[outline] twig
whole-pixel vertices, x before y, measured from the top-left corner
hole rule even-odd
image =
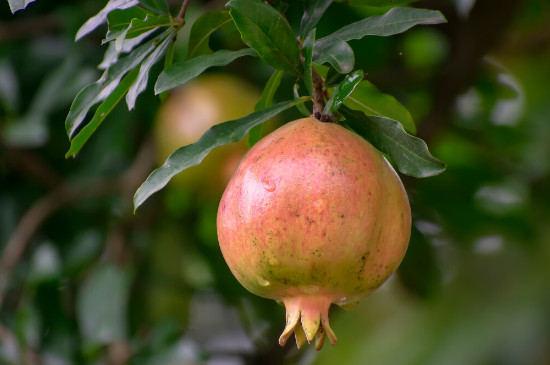
[[[5,155],[8,162],[14,169],[19,171],[23,175],[32,180],[36,181],[51,189],[58,187],[62,180],[61,176],[43,161],[43,159],[38,155],[29,150],[10,148],[4,145],[0,139],[0,149]]]
[[[0,309],[2,304],[12,271],[21,257],[29,241],[46,218],[65,205],[74,201],[101,196],[119,191],[130,201],[126,203],[129,209],[131,204],[131,194],[150,170],[153,163],[152,143],[148,140],[144,143],[132,165],[122,174],[115,178],[108,178],[85,181],[80,183],[64,184],[54,190],[33,204],[23,216],[5,246],[0,259]]]
[[[507,28],[516,15],[518,8],[522,2],[521,0],[487,0],[485,1],[476,1],[466,21],[453,20],[449,18],[454,14],[450,8],[443,11],[449,20],[449,24],[458,24],[450,37],[450,46],[452,53],[446,66],[433,82],[437,85],[433,103],[434,107],[426,118],[420,124],[417,136],[428,142],[434,139],[449,126],[452,120],[450,116],[455,106],[456,98],[468,88],[474,78],[479,67],[480,62],[486,54],[501,43],[507,33]],[[437,9],[442,6],[442,2],[434,0],[421,6],[432,9]],[[498,8],[498,12],[493,11]]]
[[[59,16],[52,14],[45,14],[8,21],[0,21],[0,42],[5,42],[9,41],[13,42],[36,38],[45,34],[52,34],[62,31],[63,20]]]
[[[325,101],[325,96],[328,100],[329,97],[327,91],[323,89],[324,83],[324,79],[318,74],[316,70],[312,66],[312,73],[313,91],[312,95],[313,105],[313,116],[317,119],[323,122],[336,122],[332,115],[324,113]]]
[[[107,358],[107,364],[112,365],[119,365],[126,364],[129,358],[131,357],[132,353],[130,346],[128,343],[120,341],[115,341],[108,345]]]
[[[182,23],[184,19],[187,8],[189,4],[190,0],[184,0],[182,4],[181,8],[177,17],[178,22]]]
[[[104,195],[107,193],[116,191],[119,187],[116,180],[108,179],[94,181],[87,181],[82,183],[69,185],[67,184],[62,185],[33,204],[30,208],[23,216],[7,243],[0,258],[0,309],[3,302],[5,292],[13,269],[22,255],[26,247],[28,242],[45,219],[64,205],[79,198],[87,198]]]
[[[224,8],[227,1],[225,0],[210,0],[204,4],[203,7],[204,11],[207,12],[212,10],[216,10],[222,8]]]

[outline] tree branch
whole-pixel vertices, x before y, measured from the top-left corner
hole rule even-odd
[[[0,42],[13,41],[19,41],[29,39],[33,39],[37,37],[58,32],[62,30],[62,21],[58,16],[51,14],[46,14],[42,15],[38,15],[29,17],[21,18],[17,20],[9,21],[0,21]]]
[[[154,164],[152,150],[154,144],[148,139],[142,146],[132,165],[122,174],[114,178],[104,178],[69,184],[65,183],[34,203],[22,217],[4,248],[0,258],[0,308],[2,307],[4,296],[9,283],[12,271],[20,259],[30,240],[43,222],[51,215],[62,207],[72,202],[110,194],[118,191],[122,193],[126,199],[126,205],[125,210],[131,211],[131,198],[134,191],[145,178]]]
[[[31,150],[12,148],[5,146],[0,139],[0,148],[6,157],[6,159],[13,168],[31,180],[36,181],[47,187],[52,189],[58,186],[62,182],[62,178],[58,173],[45,163],[42,158]]]
[[[177,17],[178,22],[182,23],[184,19],[186,13],[190,0],[184,0],[182,4],[181,8]]]
[[[102,180],[93,180],[80,183],[70,184],[65,184],[60,186],[44,197],[35,202],[22,217],[3,250],[0,260],[0,309],[2,305],[5,292],[10,279],[11,273],[22,255],[29,241],[45,219],[64,205],[75,200],[100,196],[119,189],[118,181],[115,179],[104,179]]]
[[[451,122],[449,117],[453,110],[456,99],[471,83],[484,56],[500,43],[506,34],[506,29],[513,19],[522,0],[487,0],[476,2],[469,15],[467,20],[462,20],[455,16],[455,21],[461,24],[453,28],[453,32],[450,37],[452,53],[447,67],[434,82],[437,87],[435,94],[434,108],[420,125],[418,136],[428,142],[439,134]],[[428,5],[429,8],[438,8],[441,4],[435,1],[427,1],[419,6]],[[500,9],[496,13],[495,9]]]

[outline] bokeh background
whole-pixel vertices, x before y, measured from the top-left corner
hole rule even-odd
[[[243,144],[213,157],[210,162],[177,179],[133,214],[131,199],[138,186],[161,160],[168,143],[162,140],[161,121],[170,101],[176,106],[190,102],[176,99],[180,95],[201,93],[185,91],[170,94],[163,105],[150,89],[139,97],[136,110],[129,112],[121,102],[75,160],[63,158],[69,146],[63,123],[71,102],[80,88],[99,77],[104,48],[101,44],[104,27],[75,44],[73,38],[81,24],[106,4],[100,0],[66,1],[39,0],[12,16],[6,1],[0,2],[0,364],[78,364],[227,364],[550,365],[550,1],[544,0],[438,0],[414,2],[414,6],[441,10],[448,19],[448,24],[415,28],[399,36],[352,41],[358,65],[381,90],[393,95],[410,110],[432,153],[449,165],[445,173],[425,180],[403,177],[413,209],[413,231],[409,249],[401,268],[386,284],[352,311],[332,307],[331,324],[339,339],[337,346],[326,345],[320,353],[309,347],[297,351],[291,342],[281,349],[276,341],[284,326],[284,308],[274,302],[251,295],[240,286],[228,270],[216,242],[215,216],[224,180]],[[210,69],[211,77],[221,77],[185,118],[192,125],[206,115],[222,119],[229,113],[248,113],[250,105],[217,106],[233,92],[254,100],[273,71],[255,59],[245,57],[222,69]],[[351,8],[347,3],[334,3],[322,19],[317,33],[322,36],[360,17],[381,13],[379,8]],[[239,35],[228,29],[214,33],[212,48],[240,48]],[[223,8],[224,1],[191,1],[188,23],[207,10]],[[302,1],[285,2],[290,23],[297,28],[303,8]],[[178,39],[176,59],[184,59],[188,34],[184,28]],[[284,79],[276,100],[291,98],[292,79]],[[300,116],[295,110],[270,123],[268,129]],[[169,1],[176,12],[180,1]],[[219,86],[229,82],[229,94]]]

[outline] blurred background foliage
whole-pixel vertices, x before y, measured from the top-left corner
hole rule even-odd
[[[317,353],[311,348],[278,347],[277,338],[284,325],[284,307],[247,293],[230,274],[216,243],[215,216],[224,180],[242,151],[218,153],[210,163],[189,170],[132,215],[131,196],[152,169],[160,164],[168,142],[162,140],[162,119],[169,105],[187,103],[177,95],[201,94],[184,89],[169,95],[163,105],[151,91],[141,94],[132,113],[121,103],[76,159],[63,159],[69,145],[63,123],[72,99],[80,88],[98,77],[104,48],[100,46],[103,29],[74,44],[74,36],[82,23],[105,5],[101,0],[57,1],[39,0],[12,16],[6,1],[0,5],[0,364],[77,364],[424,364],[550,365],[550,2],[546,0],[431,0],[415,2],[414,6],[442,10],[449,24],[415,28],[394,38],[370,37],[350,42],[368,79],[408,107],[433,154],[448,164],[447,172],[429,179],[404,178],[415,218],[409,251],[398,273],[350,313],[333,307],[330,320],[340,342]],[[234,91],[254,100],[273,71],[254,58],[244,58],[208,75],[226,80],[210,84],[234,83]],[[201,117],[233,119],[235,113],[247,114],[251,106],[229,103],[234,110],[227,111],[227,91],[214,90],[192,105],[186,124],[200,123]],[[334,3],[319,24],[318,35],[328,34],[348,22],[382,10]],[[214,49],[240,47],[239,34],[224,28],[215,33],[210,44]],[[207,10],[223,8],[223,1],[191,1],[188,24]],[[285,6],[290,23],[298,28],[303,2],[276,1],[274,6]],[[178,36],[176,59],[185,57],[188,26]],[[280,120],[292,120],[300,115],[291,110]],[[176,12],[180,1],[169,1]],[[277,95],[283,101],[292,95]]]

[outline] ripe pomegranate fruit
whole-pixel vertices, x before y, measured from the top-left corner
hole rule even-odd
[[[381,154],[364,139],[335,123],[325,123],[312,118],[304,118],[286,124],[261,140],[245,155],[231,179],[220,202],[217,219],[218,238],[223,255],[233,274],[246,289],[257,295],[283,302],[286,308],[286,326],[279,340],[283,346],[294,331],[299,349],[306,340],[310,343],[315,339],[317,349],[322,348],[326,334],[333,345],[337,339],[329,325],[328,312],[331,303],[343,306],[354,304],[380,286],[396,269],[402,260],[409,242],[411,225],[411,214],[407,195],[397,174]]]

